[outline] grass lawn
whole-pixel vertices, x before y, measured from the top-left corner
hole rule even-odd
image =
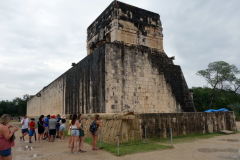
[[[168,145],[157,144],[156,142],[150,143],[146,143],[142,141],[134,141],[136,142],[132,142],[120,144],[120,149],[119,153],[120,153],[119,156],[121,156],[134,153],[145,152],[157,150],[167,149],[171,149],[172,147]],[[101,149],[105,150],[115,155],[117,155],[118,154],[118,150],[117,145],[114,145],[102,142],[101,145]],[[91,145],[92,143],[92,138],[85,138],[85,140],[84,142]],[[100,146],[99,142],[98,141],[97,146]]]
[[[151,138],[147,139],[144,139],[139,141],[135,141],[121,144],[120,143],[119,156],[123,156],[129,154],[144,152],[167,149],[171,149],[171,139],[169,138]],[[177,143],[186,143],[195,141],[201,139],[205,139],[212,138],[212,137],[225,135],[226,134],[218,133],[210,133],[202,134],[204,133],[201,133],[197,134],[193,134],[182,136],[173,137],[173,146]],[[101,149],[105,150],[115,155],[119,154],[118,153],[118,150],[117,145],[114,145],[102,142],[101,145]],[[92,138],[85,137],[85,141],[84,142],[91,145],[92,143]],[[65,133],[65,134],[68,138],[69,137],[68,132],[67,130]],[[98,140],[97,145],[100,149],[100,144]]]
[[[201,139],[205,139],[212,138],[212,137],[225,135],[226,134],[218,133],[208,133],[202,134],[204,133],[201,133],[197,134],[193,134],[181,136],[173,137],[173,147],[174,145],[174,144],[179,143],[186,143],[195,141]],[[159,143],[170,144],[171,144],[171,139],[169,138],[161,138],[163,139],[158,140],[160,139],[156,140],[158,139],[150,139],[150,141],[158,141]]]

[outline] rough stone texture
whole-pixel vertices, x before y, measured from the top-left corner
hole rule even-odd
[[[78,63],[67,72],[64,76],[66,77],[65,106],[65,114],[80,113],[105,113],[105,56],[105,46],[103,45],[97,49]]]
[[[116,113],[121,112],[126,109],[132,109],[136,112],[140,113],[181,112],[183,111],[188,112],[195,111],[192,99],[180,67],[173,64],[171,59],[163,52],[139,45],[137,46],[133,45],[129,47],[121,42],[116,42],[112,43],[107,43],[103,44],[97,49],[62,75],[56,80],[37,94],[42,96],[39,97],[35,96],[28,101],[28,114],[33,115],[63,113],[61,114],[84,113]]]
[[[145,127],[146,125],[147,138],[152,138],[156,137],[161,138],[165,138],[170,137],[170,129],[172,129],[173,136],[178,136],[197,133],[215,133],[219,130],[236,130],[236,125],[234,120],[234,116],[233,112],[202,113],[198,112],[190,112],[186,113],[162,113],[140,114],[120,116],[116,116],[119,114],[112,114],[104,115],[100,114],[100,118],[103,120],[101,129],[101,133],[102,141],[113,144],[117,144],[117,132],[120,136],[120,143],[128,142],[136,140],[142,140],[145,136]],[[89,127],[93,120],[94,115],[83,115],[83,124],[85,129],[86,137],[91,137]]]
[[[92,53],[71,68],[57,79],[50,84],[44,88],[28,101],[27,108],[27,114],[30,116],[35,116],[52,114],[60,114],[85,113],[105,113],[105,59],[105,49],[104,45],[97,49]]]
[[[172,128],[173,132],[173,136],[177,136],[196,133],[214,133],[218,131],[219,130],[236,130],[236,125],[234,120],[234,116],[233,112],[217,112],[213,113],[197,112],[192,112],[188,113],[170,113],[148,114],[143,114],[135,115],[135,117],[141,119],[141,123],[143,130],[145,125],[147,128],[147,132],[151,135],[155,136],[168,137],[170,136],[170,130],[168,129]]]
[[[114,43],[106,44],[106,56],[105,60],[106,70],[106,113],[115,113],[120,112],[126,109],[132,109],[136,112],[143,113],[154,113],[165,112],[169,113],[174,112],[183,112],[181,111],[191,112],[195,111],[194,104],[181,70],[180,66],[174,65],[169,57],[165,53],[143,46],[139,46],[132,45],[130,47],[122,43]]]
[[[40,115],[57,114],[57,113],[61,114],[65,114],[64,109],[64,103],[63,105],[64,99],[64,77],[63,75],[61,76],[37,93],[36,96],[33,97],[28,100],[27,105],[27,114],[32,117],[39,117]]]
[[[162,28],[159,14],[144,10],[115,0],[88,28],[87,46],[88,52],[88,56],[75,65],[66,72],[30,99],[28,103],[27,112],[30,116],[36,116],[50,114],[97,113],[119,113],[126,109],[132,109],[136,112],[141,113],[194,112],[195,109],[192,98],[180,67],[173,63],[173,57],[168,57],[163,49],[162,40]]]
[[[103,43],[107,42],[122,41],[128,45],[141,45],[146,46],[157,49],[163,52],[163,42],[162,25],[160,19],[160,15],[146,10],[142,9],[117,1],[113,1],[102,13],[87,29],[87,53],[89,54],[99,46]]]

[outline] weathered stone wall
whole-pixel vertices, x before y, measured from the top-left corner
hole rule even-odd
[[[86,113],[105,113],[105,46],[103,45],[92,53],[75,65],[62,75],[54,81],[44,88],[28,101],[27,108],[27,114],[30,116],[39,116],[42,114],[46,115],[51,114],[61,114]]]
[[[88,35],[87,40],[87,53],[89,54],[103,43],[107,42],[122,41],[128,45],[141,45],[146,46],[157,49],[163,52],[163,41],[162,26],[159,14],[155,13],[126,4],[118,1],[115,1],[110,4],[96,20],[88,27],[87,32]]]
[[[105,56],[105,46],[103,45],[97,49],[78,63],[73,67],[64,75],[66,78],[65,104],[66,105],[65,110],[65,114],[82,113],[105,113]]]
[[[173,64],[172,59],[168,57],[165,53],[139,45],[130,47],[120,42],[113,43],[109,43],[105,44],[106,48],[106,57],[105,61],[106,69],[106,113],[118,113],[128,109],[132,109],[136,112],[141,113],[158,113],[163,112],[167,113],[187,111],[195,111],[192,98],[189,91],[180,67]]]
[[[173,61],[174,57],[169,58],[163,50],[162,41],[162,27],[159,14],[144,10],[115,0],[88,28],[87,46],[88,52],[88,56],[76,64],[66,72],[30,99],[28,103],[27,111],[30,116],[36,116],[50,114],[97,113],[119,113],[126,109],[132,109],[136,112],[141,113],[192,112],[196,111],[195,110],[194,104],[183,75],[180,66],[174,65]]]
[[[234,116],[233,112],[221,112],[213,113],[195,112],[193,113],[190,112],[186,113],[162,113],[140,114],[128,115],[122,116],[118,116],[119,114],[112,114],[100,115],[100,119],[103,120],[101,129],[101,133],[102,141],[113,144],[117,144],[117,132],[120,136],[120,143],[128,142],[141,139],[145,137],[145,127],[146,125],[147,138],[154,138],[156,137],[161,138],[165,138],[170,137],[170,129],[172,129],[173,136],[178,136],[197,133],[215,133],[219,130],[236,130],[236,125],[234,120]],[[86,137],[91,137],[89,129],[90,125],[93,121],[94,115],[83,115],[83,124],[85,131]]]
[[[233,112],[215,112],[210,113],[202,112],[192,112],[188,113],[170,113],[148,114],[139,114],[134,116],[139,119],[140,119],[142,127],[143,130],[146,125],[147,131],[147,133],[153,136],[169,137],[170,135],[170,130],[168,129],[172,128],[173,134],[173,136],[177,136],[189,134],[200,133],[214,133],[218,131],[219,130],[236,130],[236,125],[234,120],[234,116]]]
[[[47,86],[45,87],[33,97],[28,100],[27,105],[27,114],[32,117],[36,116],[37,117],[41,116],[39,115],[57,114],[61,114],[66,113],[63,111],[64,103],[63,105],[64,99],[64,78],[65,77],[61,76]]]
[[[28,114],[32,116],[38,116],[41,114],[54,114],[58,113],[62,114],[85,113],[119,113],[126,109],[132,109],[136,112],[141,113],[168,113],[185,111],[190,112],[195,110],[191,96],[186,83],[179,66],[173,64],[172,59],[168,57],[165,53],[139,45],[130,47],[121,42],[116,42],[112,43],[105,43],[54,81],[42,90],[34,97],[29,100],[28,105]]]

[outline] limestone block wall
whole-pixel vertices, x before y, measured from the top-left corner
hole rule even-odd
[[[121,42],[117,42],[113,43],[109,43],[105,44],[106,51],[105,52],[105,75],[106,83],[105,87],[106,93],[105,100],[106,98],[106,113],[118,113],[128,109],[133,109],[135,113],[167,113],[187,111],[195,111],[193,101],[182,73],[180,67],[173,64],[172,60],[163,52],[161,52],[142,46],[132,46],[130,47]]]
[[[63,74],[62,75],[40,91],[33,97],[28,101],[27,108],[27,114],[30,116],[38,116],[42,115],[55,114],[61,114],[61,115],[77,113],[105,113],[105,50],[105,46],[103,45],[86,57]]]
[[[141,120],[142,129],[147,128],[147,133],[152,136],[169,137],[170,135],[170,128],[172,128],[173,136],[177,136],[189,134],[200,133],[215,133],[219,130],[236,130],[236,125],[234,120],[234,116],[233,112],[216,112],[214,113],[196,112],[188,113],[170,113],[148,114],[141,114],[135,115],[135,117]]]
[[[27,113],[31,116],[35,116],[51,114],[96,113],[119,113],[127,109],[132,109],[137,113],[154,113],[188,112],[195,111],[192,98],[189,91],[180,67],[173,64],[172,59],[168,57],[165,53],[140,45],[127,46],[122,42],[117,42],[103,44],[85,58],[75,65],[54,81],[44,88],[32,98],[28,101]]]
[[[78,63],[64,74],[66,80],[65,103],[65,114],[82,113],[106,113],[105,106],[105,47],[106,46],[102,45]]]
[[[102,127],[100,128],[101,132],[101,140],[108,143],[113,144],[117,144],[117,134],[119,134],[119,142],[122,143],[131,141],[139,139],[142,139],[142,133],[141,126],[139,125],[132,125],[138,122],[138,119],[134,119],[134,117],[135,116],[121,113],[119,114],[100,114],[100,117],[102,121]],[[85,130],[84,132],[86,137],[92,137],[90,130],[89,132],[90,124],[93,122],[94,118],[94,114],[90,115],[86,114],[88,115],[83,115],[83,125]]]
[[[34,116],[38,117],[41,115],[45,115],[52,114],[50,115],[57,114],[62,114],[64,113],[63,108],[64,110],[64,78],[65,77],[61,76],[58,78],[40,91],[34,97],[30,98],[27,104],[27,114],[30,116],[34,117]]]
[[[163,51],[163,41],[162,26],[159,14],[155,13],[123,3],[118,1],[115,1],[110,4],[94,22],[88,27],[87,32],[88,36],[87,37],[87,54],[89,54],[97,48],[102,44],[106,42],[123,41],[125,44],[130,45],[134,44],[139,45],[147,46],[153,48]]]
[[[236,125],[234,120],[234,116],[233,112],[221,112],[213,113],[195,112],[193,113],[189,112],[187,113],[154,113],[127,115],[129,114],[101,114],[99,119],[103,120],[101,130],[102,141],[108,143],[113,144],[117,144],[117,134],[121,135],[120,136],[120,143],[123,143],[143,139],[145,136],[145,125],[146,127],[147,138],[154,138],[156,137],[161,138],[165,138],[170,137],[170,129],[172,129],[173,136],[178,136],[197,133],[215,133],[219,130],[236,130]],[[94,115],[83,115],[83,124],[85,131],[86,137],[92,137],[89,128],[93,120]]]

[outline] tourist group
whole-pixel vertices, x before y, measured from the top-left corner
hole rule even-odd
[[[25,136],[29,134],[29,143],[33,143],[33,137],[35,137],[35,141],[39,143],[43,143],[43,140],[50,142],[54,142],[58,137],[60,142],[65,141],[65,134],[70,135],[68,146],[70,149],[70,153],[77,154],[87,152],[83,150],[84,136],[84,125],[82,119],[82,114],[76,114],[70,115],[68,123],[69,123],[69,127],[67,129],[66,122],[67,124],[65,115],[61,117],[58,113],[57,115],[47,115],[46,117],[43,115],[40,116],[37,123],[34,118],[30,118],[30,122],[26,114],[21,121],[22,130],[22,134],[19,141],[25,141]],[[15,135],[14,133],[20,128],[16,127],[11,131],[9,129],[14,127],[9,124],[12,119],[11,115],[5,114],[0,117],[0,159],[12,159],[11,149],[14,145]],[[89,129],[92,134],[93,141],[92,144],[92,150],[97,152],[98,148],[96,148],[99,131],[99,127],[101,127],[100,115],[95,115],[94,120],[89,127]],[[38,135],[35,134],[38,133]]]

